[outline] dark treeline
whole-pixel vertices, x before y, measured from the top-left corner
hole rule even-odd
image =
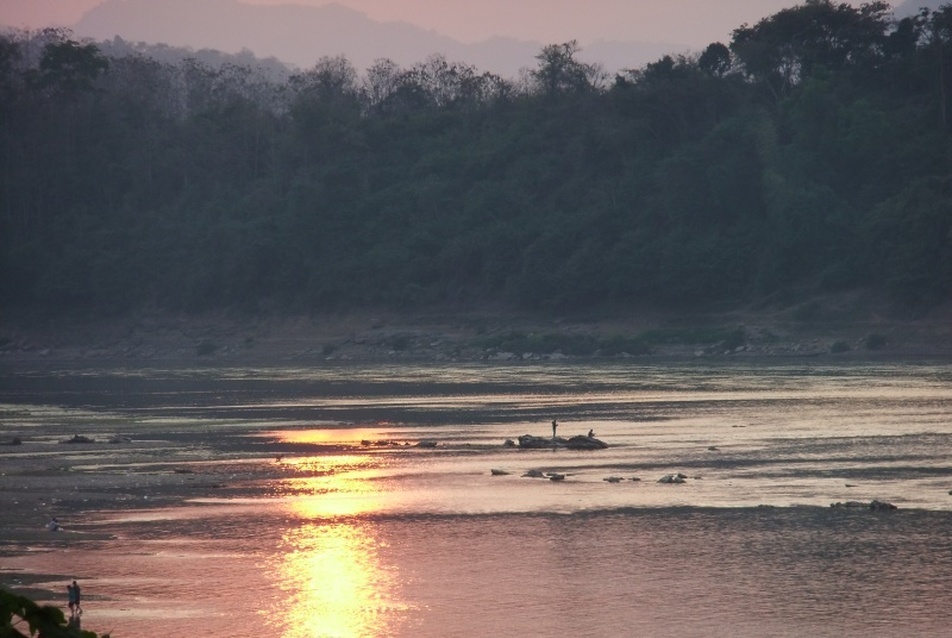
[[[213,68],[192,59],[171,63],[72,39],[67,31],[9,32],[0,38],[0,290],[5,306],[52,307],[114,312],[137,308],[281,310],[494,303],[536,309],[604,306],[734,304],[783,292],[878,288],[919,304],[945,299],[952,290],[952,146],[952,4],[895,23],[886,3],[853,6],[810,0],[733,32],[730,44],[713,43],[697,56],[669,57],[609,79],[597,66],[577,62],[575,43],[546,46],[522,79],[508,80],[435,56],[405,70],[384,59],[361,74],[345,58],[324,58],[311,69],[278,79],[252,67],[226,64]]]

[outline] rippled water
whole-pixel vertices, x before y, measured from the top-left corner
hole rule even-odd
[[[0,377],[0,402],[41,410],[49,406],[103,419],[202,435],[225,451],[225,433],[260,433],[262,441],[287,446],[277,475],[273,456],[244,458],[242,467],[252,484],[239,495],[195,499],[174,508],[87,512],[82,531],[110,531],[116,539],[4,558],[4,567],[53,574],[73,572],[87,584],[85,627],[120,637],[273,635],[285,638],[380,636],[829,636],[946,636],[952,619],[947,592],[952,556],[952,364],[876,363],[840,365],[693,363],[651,365],[361,366],[312,369],[56,370]],[[564,437],[592,430],[611,447],[593,452],[506,449],[502,441],[526,433],[550,436],[553,417]],[[830,508],[834,502],[875,500],[897,504],[894,512]],[[361,445],[361,441],[410,442],[437,439],[434,450],[405,445]],[[523,477],[528,470],[563,473],[563,482]],[[684,485],[659,484],[656,479],[676,471],[688,476]]]

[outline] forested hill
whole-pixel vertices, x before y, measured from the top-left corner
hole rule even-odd
[[[813,0],[734,31],[729,44],[713,43],[696,57],[669,57],[612,78],[577,60],[574,42],[542,48],[536,67],[514,82],[435,56],[406,69],[384,60],[361,72],[343,58],[325,59],[288,80],[234,64],[214,69],[192,60],[171,64],[73,39],[67,31],[7,32],[0,40],[0,299],[5,308],[57,308],[110,313],[146,307],[193,311],[223,309],[296,311],[495,303],[523,309],[739,304],[785,290],[830,291],[872,286],[916,304],[947,300],[952,292],[952,120],[952,4],[894,23],[887,4],[850,5]]]

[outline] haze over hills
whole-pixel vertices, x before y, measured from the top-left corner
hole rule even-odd
[[[894,5],[894,14],[899,18],[905,17],[917,13],[920,8],[927,8],[934,11],[944,4],[949,4],[949,0],[904,0],[904,1]]]
[[[470,45],[405,22],[383,22],[372,20],[362,13],[337,4],[317,7],[290,4],[267,6],[245,4],[236,0],[108,0],[87,13],[73,28],[77,36],[105,40],[118,36],[127,41],[167,44],[171,46],[216,49],[233,54],[247,48],[260,57],[271,56],[300,68],[310,68],[320,57],[344,55],[361,71],[371,66],[375,60],[385,57],[406,68],[438,52],[450,60],[471,64],[481,71],[489,71],[508,78],[516,77],[521,68],[536,66],[535,57],[546,43],[498,37]],[[601,41],[583,44],[579,60],[601,63],[609,73],[625,68],[638,68],[667,54],[687,52],[688,47],[674,43],[618,42]]]

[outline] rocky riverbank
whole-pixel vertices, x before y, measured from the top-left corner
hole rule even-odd
[[[54,318],[39,316],[5,316],[0,324],[0,362],[84,361],[195,362],[233,364],[335,361],[498,361],[660,357],[789,357],[952,356],[952,303],[915,316],[905,316],[893,306],[885,309],[868,301],[817,299],[785,309],[736,311],[717,314],[619,313],[614,315],[543,317],[521,314],[484,312],[324,314],[307,316],[141,313],[108,319]]]

